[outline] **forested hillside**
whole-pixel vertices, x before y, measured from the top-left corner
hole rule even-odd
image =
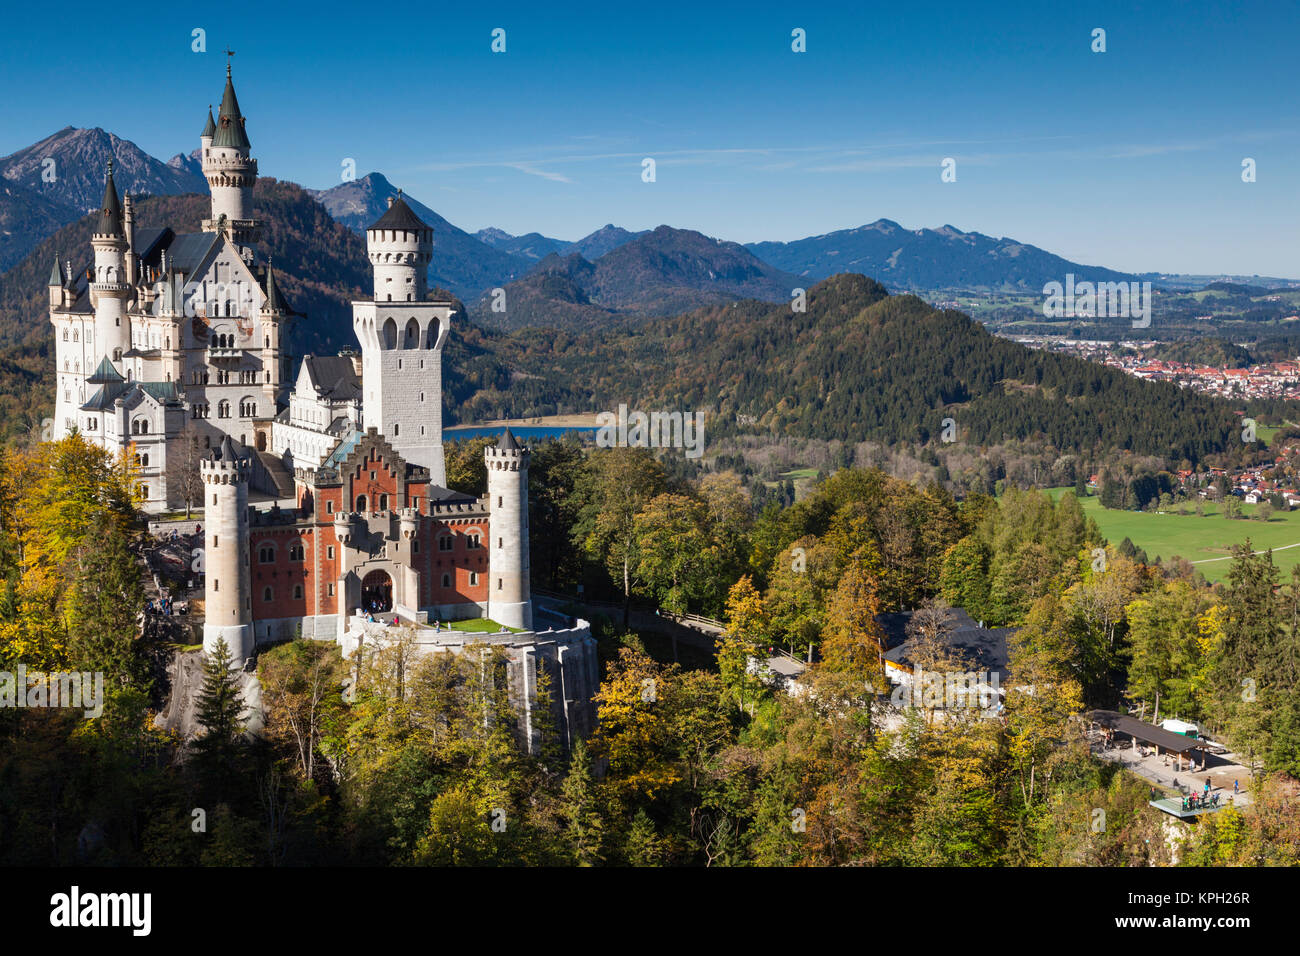
[[[1030,349],[995,336],[960,312],[935,310],[914,296],[890,296],[880,284],[859,275],[840,275],[811,288],[806,313],[752,300],[704,309],[628,331],[573,334],[516,333],[497,348],[503,359],[512,355],[520,371],[570,383],[571,395],[560,408],[615,409],[621,401],[639,409],[713,410],[710,426],[716,436],[752,427],[738,423],[743,415],[759,432],[853,441],[940,442],[945,417],[955,420],[956,441],[987,445],[1006,439],[1043,439],[1059,449],[1121,449],[1180,462],[1223,450],[1239,437],[1230,405],[1166,383],[1145,382],[1091,362]]]

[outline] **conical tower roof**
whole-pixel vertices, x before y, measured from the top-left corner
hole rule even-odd
[[[520,450],[520,446],[508,425],[496,446],[499,450],[513,451]]]
[[[283,313],[288,312],[275,280],[275,276],[272,266],[268,262],[266,281],[266,301],[263,306],[263,311]]]
[[[56,253],[53,264],[52,270],[49,277],[48,286],[63,286],[63,278],[59,260],[57,253]]]
[[[122,206],[115,185],[112,169],[112,160],[109,159],[104,196],[100,209],[100,216],[96,231],[97,235],[122,236]]]
[[[204,128],[201,137],[214,137],[216,130],[216,126],[213,118],[211,106],[208,107],[207,120]]]
[[[407,203],[399,191],[386,211],[375,223],[368,227],[369,230],[380,229],[411,230],[427,230],[431,228],[419,218]]]
[[[241,113],[233,85],[229,64],[227,68],[227,80],[217,120],[217,126],[212,145],[218,147],[240,148],[246,150],[251,147],[244,128],[245,120]]]

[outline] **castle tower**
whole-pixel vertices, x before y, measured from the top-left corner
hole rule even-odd
[[[265,348],[263,352],[263,391],[266,407],[273,414],[277,406],[277,401],[282,385],[281,381],[282,365],[281,336],[287,315],[287,309],[277,286],[272,265],[268,262],[265,284],[266,297],[260,312],[265,338]]]
[[[202,222],[204,232],[216,231],[219,220],[224,216],[231,239],[238,244],[248,244],[258,241],[258,223],[252,219],[253,206],[252,193],[257,177],[257,162],[250,154],[251,147],[245,129],[245,121],[238,104],[228,62],[226,84],[217,120],[213,124],[209,110],[209,124],[201,135],[202,155],[201,165],[211,191],[211,218]]]
[[[204,651],[211,655],[219,639],[224,639],[230,650],[232,660],[238,665],[252,655],[255,641],[252,625],[249,551],[248,484],[251,465],[237,454],[227,435],[214,455],[200,463],[205,495],[205,604]]]
[[[490,519],[488,617],[500,624],[527,630],[532,630],[528,520],[528,478],[529,450],[519,445],[508,427],[497,445],[485,449]]]
[[[432,254],[433,230],[417,217],[399,193],[381,218],[367,229],[367,245],[374,276],[374,297],[353,303],[354,329],[362,348],[363,428],[375,427],[406,461],[429,469],[432,483],[445,486],[445,463],[442,442],[442,351],[451,321],[453,305],[450,301],[428,301],[426,275]]]
[[[90,284],[90,301],[95,313],[95,350],[115,363],[120,362],[123,353],[131,348],[129,320],[126,315],[126,303],[131,294],[126,265],[127,244],[124,231],[122,206],[116,189],[110,160],[108,164],[105,192],[101,205],[99,219],[91,238],[94,255],[93,280]]]

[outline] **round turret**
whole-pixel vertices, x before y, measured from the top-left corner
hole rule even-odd
[[[253,654],[255,640],[252,627],[250,570],[249,566],[248,485],[251,469],[250,462],[236,452],[228,435],[213,455],[200,463],[205,495],[205,603],[204,650],[211,655],[219,640],[225,639],[233,661],[240,665]]]
[[[488,617],[498,623],[526,630],[532,629],[528,519],[528,481],[529,449],[518,444],[508,427],[500,441],[484,450],[490,515]]]
[[[382,217],[367,229],[367,247],[374,274],[374,299],[378,302],[423,301],[427,291],[427,272],[432,256],[432,229],[417,217],[400,193],[389,199],[389,207]]]

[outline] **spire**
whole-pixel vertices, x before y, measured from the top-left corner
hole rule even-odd
[[[208,108],[207,121],[202,133],[200,137],[212,138],[215,134],[216,128],[212,113],[211,103]]]
[[[59,259],[56,252],[52,269],[49,278],[48,285],[52,287],[62,287],[63,283],[63,279]]]
[[[496,446],[499,450],[513,451],[519,450],[520,446],[508,425]]]
[[[217,127],[212,145],[216,147],[238,148],[248,150],[250,146],[244,127],[245,122],[240,110],[234,89],[228,60],[227,69],[227,79],[217,121]]]
[[[288,312],[286,308],[275,281],[274,272],[271,264],[268,260],[266,283],[266,301],[263,307],[263,312],[274,313],[283,313]]]
[[[108,164],[104,197],[101,204],[100,217],[96,231],[97,235],[122,236],[122,208],[115,185],[112,171],[113,163],[110,157]]]
[[[220,461],[234,462],[237,457],[229,435],[225,435],[223,439],[217,456]]]

